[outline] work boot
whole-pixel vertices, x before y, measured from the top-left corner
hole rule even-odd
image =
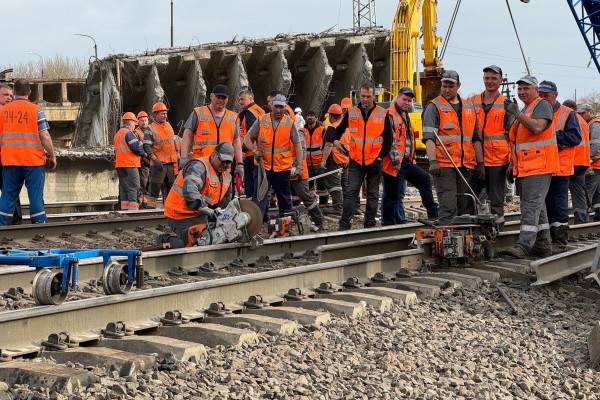
[[[509,248],[504,250],[499,253],[500,256],[505,256],[517,259],[527,259],[528,257],[528,252],[521,246],[517,244],[512,247]]]
[[[553,247],[550,243],[546,243],[541,241],[536,241],[534,245],[529,251],[529,255],[536,258],[543,258],[548,257],[553,254]]]
[[[568,231],[569,227],[566,225],[563,225],[556,227],[555,232],[552,243],[553,243],[553,254],[561,253],[567,250],[568,240]]]

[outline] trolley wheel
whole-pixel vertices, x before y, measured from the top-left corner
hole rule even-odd
[[[133,286],[133,282],[128,282],[128,273],[127,266],[119,263],[113,260],[111,260],[104,269],[103,278],[103,285],[105,293],[109,295],[118,294],[125,294],[129,292]]]
[[[35,276],[33,282],[33,295],[36,305],[57,305],[62,303],[66,299],[68,292],[68,288],[63,294],[61,291],[61,284],[63,276],[63,272],[54,272],[48,269],[44,268],[38,271]]]

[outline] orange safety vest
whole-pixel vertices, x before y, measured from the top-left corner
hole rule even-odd
[[[349,111],[348,118],[348,129],[350,138],[349,151],[349,157],[360,165],[371,165],[378,157],[383,145],[383,133],[385,124],[386,110],[376,104],[365,124],[363,117],[359,107],[354,107]]]
[[[139,168],[141,165],[141,156],[137,155],[130,149],[126,140],[126,135],[129,131],[126,127],[121,127],[115,135],[114,140],[115,168]]]
[[[226,109],[223,117],[219,126],[216,125],[215,120],[208,106],[194,108],[194,112],[197,114],[198,124],[193,140],[193,145],[192,149],[194,158],[209,157],[218,143],[227,142],[233,144],[235,133],[236,122],[237,114],[232,111]]]
[[[347,166],[349,162],[349,156],[339,150],[334,146],[332,153],[333,158],[336,164],[340,165]],[[350,136],[348,130],[346,130],[340,139],[340,143],[348,150],[350,145]]]
[[[570,176],[574,174],[574,168],[575,146],[558,150],[559,160],[559,170],[552,174],[554,176]],[[555,133],[564,129],[569,115],[573,110],[560,104],[558,108],[554,113],[553,122],[555,125]]]
[[[307,161],[307,155],[305,152],[303,155],[303,169],[302,180],[307,180],[309,177]],[[300,130],[297,132],[305,137],[308,135],[308,131],[304,128]],[[292,154],[295,160],[295,145],[292,141],[290,146]],[[296,176],[291,177],[291,180],[298,180],[297,174]]]
[[[394,130],[393,145],[399,155],[401,163],[406,151],[407,141],[407,135],[411,135],[412,140],[411,153],[408,158],[412,162],[414,158],[415,147],[414,137],[407,127],[403,118],[396,109],[396,108],[393,102],[392,105],[387,109],[388,113],[392,118]],[[397,170],[388,154],[383,159],[383,166],[382,171],[391,176],[397,176]]]
[[[600,153],[590,155],[592,167],[595,169],[600,169]],[[588,126],[590,127],[590,133],[592,124],[596,123],[600,124],[600,117],[595,117],[597,118],[594,118],[588,122]],[[591,137],[590,139],[590,146],[591,144]],[[590,152],[591,154],[591,150],[590,148]]]
[[[509,138],[512,148],[513,173],[515,177],[522,177],[554,173],[559,170],[559,161],[554,122],[550,123],[546,129],[539,134],[535,134],[530,131],[522,124],[515,120],[510,130]],[[522,111],[527,117],[531,117],[536,106],[542,99],[539,97],[532,102]]]
[[[38,106],[35,104],[23,99],[16,99],[3,107],[0,113],[0,133],[1,161],[3,166],[43,166],[46,162],[46,154],[42,144],[38,128]]]
[[[175,163],[177,162],[178,157],[176,148],[175,137],[173,129],[169,122],[160,123],[159,125],[156,121],[149,125],[152,132],[153,141],[152,150],[157,158],[164,164]]]
[[[472,103],[464,100],[460,99],[462,106],[462,126],[454,109],[446,99],[441,96],[438,96],[430,102],[438,109],[440,120],[438,134],[440,139],[444,144],[455,164],[459,167],[463,166],[470,169],[474,169],[476,164],[475,153],[472,138],[476,121],[476,114]],[[436,141],[436,159],[440,167],[453,168],[452,163],[447,157],[441,146]]]
[[[290,137],[292,132],[293,122],[289,117],[284,114],[276,129],[274,129],[274,123],[272,120],[271,113],[265,115],[259,120],[258,147],[262,153],[263,159],[263,164],[266,170],[277,172],[291,170],[293,163],[292,142]]]
[[[246,109],[254,115],[257,121],[265,115],[265,111],[261,107],[254,103],[253,103]],[[246,127],[246,120],[244,117],[240,124],[240,136],[242,143],[250,127]],[[245,158],[246,157],[252,156],[252,151],[248,150],[244,153]]]
[[[576,113],[576,116],[579,123],[582,135],[582,139],[581,143],[575,146],[574,154],[574,166],[584,166],[589,167],[591,158],[590,155],[590,129],[588,124],[585,120],[580,114]]]
[[[203,163],[206,171],[206,177],[200,193],[207,199],[210,206],[216,206],[223,198],[226,194],[231,184],[231,175],[227,170],[220,175],[215,170],[210,162],[208,157],[204,157],[197,160]],[[164,215],[170,219],[181,220],[197,217],[201,214],[198,210],[189,208],[186,204],[183,194],[184,172],[183,168],[178,175],[168,195],[164,205]]]
[[[469,101],[475,108],[478,126],[483,142],[484,165],[491,167],[508,165],[510,161],[510,146],[508,140],[508,134],[504,126],[505,113],[504,104],[505,98],[502,94],[498,96],[487,113],[484,111],[481,93],[470,98]]]
[[[323,139],[324,127],[321,125],[315,128],[311,134],[309,129],[305,126],[305,135],[306,141],[307,157],[306,157],[309,161],[311,166],[319,166],[322,161],[322,153]]]

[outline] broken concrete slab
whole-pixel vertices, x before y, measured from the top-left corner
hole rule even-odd
[[[363,292],[338,292],[330,294],[317,294],[316,298],[330,299],[334,299],[341,300],[354,303],[363,302],[371,306],[380,312],[383,312],[390,309],[393,303],[391,297],[383,297],[379,295],[371,294]]]
[[[240,324],[247,324],[253,327],[257,330],[265,330],[271,333],[282,335],[291,335],[298,329],[298,325],[296,321],[285,319],[261,315],[245,314],[227,314],[222,317],[205,317],[204,322],[236,327]]]
[[[295,321],[303,325],[324,325],[330,322],[331,318],[330,314],[327,312],[316,311],[292,306],[282,306],[278,307],[266,307],[258,309],[253,309],[249,308],[244,310],[244,314],[252,314],[268,316],[276,318],[280,318]]]
[[[381,296],[388,297],[404,305],[411,305],[417,303],[417,296],[415,292],[385,287],[363,287],[359,288],[347,288],[343,290],[346,292],[362,292],[376,295]]]
[[[333,313],[334,314],[344,314],[354,318],[360,317],[364,313],[365,309],[364,305],[361,303],[354,303],[340,300],[330,299],[314,299],[309,298],[298,301],[288,301],[288,304],[294,307],[304,308],[317,311],[321,310]]]
[[[202,344],[209,347],[214,347],[219,345],[228,346],[239,346],[245,343],[250,343],[255,342],[258,338],[257,334],[253,331],[209,323],[190,323],[174,326],[163,326],[158,328],[156,333],[159,335]]]
[[[135,335],[133,336],[126,336],[120,339],[114,339],[104,338],[100,343],[101,346],[141,354],[148,354],[155,353],[161,358],[171,354],[179,361],[188,361],[197,362],[207,354],[204,345],[198,343],[176,339],[163,336],[145,335],[141,336]]]
[[[99,378],[84,370],[67,367],[63,365],[46,362],[12,361],[4,363],[0,363],[0,381],[4,381],[10,386],[17,384],[27,384],[33,387],[38,386],[45,387],[52,391],[71,393],[77,388],[84,388],[99,381]]]

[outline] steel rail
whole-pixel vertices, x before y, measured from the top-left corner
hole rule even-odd
[[[557,254],[550,257],[534,261],[530,265],[535,271],[537,279],[531,286],[537,286],[544,285],[575,273],[591,268],[594,257],[598,244],[591,244],[562,253]]]

